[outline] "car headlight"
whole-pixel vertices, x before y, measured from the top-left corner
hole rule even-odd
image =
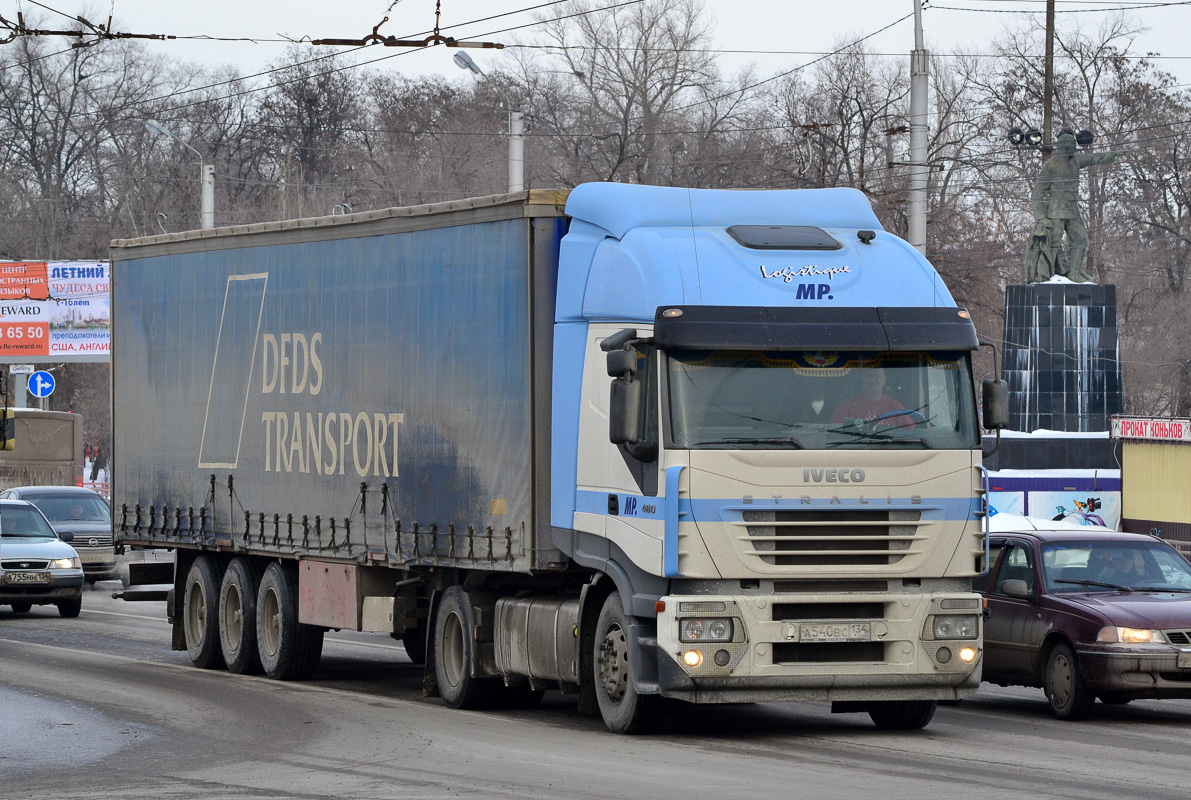
[[[73,558],[64,558],[51,560],[48,565],[48,569],[81,569],[81,561],[78,556]]]
[[[733,632],[732,619],[682,619],[680,627],[680,641],[685,642],[728,642],[732,640]]]
[[[1138,629],[1126,627],[1110,626],[1103,628],[1098,632],[1096,642],[1103,643],[1147,644],[1156,643],[1166,643],[1166,638],[1160,630]]]
[[[934,617],[932,629],[935,639],[977,639],[979,629],[977,616],[971,615],[939,615]]]

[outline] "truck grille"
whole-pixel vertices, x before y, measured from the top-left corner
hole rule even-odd
[[[771,565],[799,567],[810,566],[846,567],[896,564],[907,556],[920,554],[917,543],[926,539],[919,529],[933,522],[922,518],[919,510],[859,510],[855,509],[751,510],[742,511],[740,520],[729,523],[745,528],[747,535],[738,537],[748,553]]]

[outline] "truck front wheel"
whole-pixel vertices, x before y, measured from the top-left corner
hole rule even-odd
[[[632,655],[629,638],[629,622],[618,593],[614,592],[604,601],[595,630],[594,653],[594,680],[597,702],[606,727],[613,733],[631,734],[652,732],[660,725],[662,713],[662,698],[658,695],[642,695],[637,692],[632,681]]]
[[[276,560],[268,565],[261,579],[257,596],[256,633],[258,654],[265,673],[270,677],[282,680],[302,680],[310,677],[317,667],[321,656],[324,630],[320,627],[299,623],[297,580],[293,572]]]
[[[260,674],[263,670],[258,652],[256,611],[257,599],[262,570],[255,559],[246,557],[237,557],[229,565],[224,575],[219,596],[219,623],[221,651],[230,672],[238,674]]]
[[[889,730],[914,730],[926,727],[934,716],[937,706],[937,701],[919,700],[915,701],[878,701],[867,704],[870,717],[877,727]]]
[[[201,555],[194,560],[187,574],[184,594],[183,613],[183,624],[187,651],[193,665],[202,669],[217,669],[225,666],[219,640],[218,609],[219,594],[223,570],[222,564],[211,556]]]

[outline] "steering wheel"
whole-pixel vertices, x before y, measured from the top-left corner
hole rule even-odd
[[[927,419],[918,411],[903,408],[890,411],[881,414],[869,421],[870,425],[874,426],[885,420],[901,416],[909,417],[914,423],[913,427],[918,428],[923,428],[927,427],[928,423]]]

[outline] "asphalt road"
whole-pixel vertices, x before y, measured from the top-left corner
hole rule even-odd
[[[597,718],[578,716],[573,699],[552,692],[536,711],[459,712],[421,696],[421,670],[410,664],[399,644],[383,636],[329,633],[321,666],[312,682],[288,683],[191,668],[184,653],[170,651],[163,603],[122,603],[107,596],[119,584],[101,583],[85,594],[81,617],[62,620],[52,606],[19,615],[0,609],[0,791],[4,798],[452,798],[796,798],[859,797],[906,798],[1185,798],[1191,795],[1191,701],[1141,701],[1122,707],[1097,706],[1097,717],[1085,723],[1063,723],[1050,718],[1041,691],[985,686],[977,697],[940,710],[927,730],[908,733],[879,732],[864,715],[833,715],[821,704],[765,704],[677,709],[660,736],[613,737]]]

